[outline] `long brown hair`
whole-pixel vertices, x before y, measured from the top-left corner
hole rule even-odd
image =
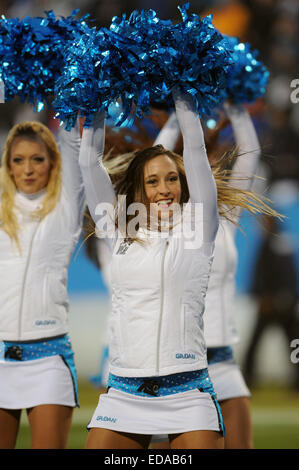
[[[118,133],[117,147],[124,152],[117,153],[114,148],[110,148],[103,158],[103,162],[109,174],[115,189],[116,195],[126,195],[126,206],[137,201],[146,204],[147,200],[143,181],[144,181],[143,173],[145,163],[156,156],[163,154],[168,156],[175,161],[178,171],[182,188],[181,203],[187,202],[189,198],[189,193],[182,155],[183,145],[181,136],[175,147],[175,152],[169,151],[160,145],[145,148],[141,150],[135,147],[137,140],[131,141],[129,148],[124,139],[126,129]],[[232,184],[232,173],[231,169],[239,155],[237,149],[224,142],[220,147],[219,142],[219,134],[229,123],[228,118],[222,118],[214,130],[205,129],[205,141],[211,167],[216,184],[219,216],[227,219],[236,224],[235,209],[239,208],[246,209],[253,215],[262,214],[277,217],[281,216],[271,206],[271,201],[252,190],[241,190]],[[156,117],[159,127],[163,127],[168,117],[167,113],[157,113]],[[92,232],[92,224],[88,215],[88,229],[85,233],[88,237]],[[133,216],[127,216],[127,226]],[[144,139],[144,144],[148,143],[148,139]],[[91,244],[92,237],[87,238]],[[111,134],[107,137],[110,143]]]
[[[108,171],[111,180],[114,185],[122,179],[132,158],[136,149],[150,147],[152,144],[152,139],[149,135],[148,131],[142,121],[137,119],[134,124],[134,128],[117,128],[106,125],[105,134],[105,147],[103,161],[104,165]],[[83,235],[85,251],[88,258],[97,268],[100,268],[100,261],[98,258],[95,233],[95,224],[90,214],[88,207],[86,207],[83,222]],[[161,110],[152,109],[150,119],[157,129],[161,129],[168,119],[168,113]]]
[[[186,203],[189,199],[189,191],[182,156],[167,150],[162,145],[159,145],[145,149],[136,151],[132,153],[117,157],[115,162],[108,160],[105,165],[109,173],[112,173],[115,179],[115,187],[116,195],[126,195],[126,207],[135,202],[140,202],[146,205],[147,199],[144,184],[144,167],[146,162],[159,155],[166,155],[172,159],[175,163],[178,171],[182,190],[180,204]],[[238,155],[234,149],[227,152],[219,159],[212,162],[211,167],[217,188],[217,196],[219,216],[227,219],[236,224],[234,213],[237,208],[247,209],[252,214],[258,214],[260,213],[273,216],[279,215],[270,205],[270,200],[258,194],[251,190],[243,190],[232,184],[232,176],[230,168]],[[134,216],[132,215],[126,215],[126,221],[127,225]],[[117,174],[117,165],[120,170]]]

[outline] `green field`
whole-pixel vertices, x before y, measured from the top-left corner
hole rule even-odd
[[[252,390],[252,417],[254,433],[254,445],[256,449],[299,449],[299,393],[295,393],[283,387],[267,385],[257,389]],[[94,409],[97,404],[99,391],[94,388],[88,383],[79,383],[80,409],[75,410],[73,419],[73,423],[69,440],[69,449],[83,449],[87,435],[86,426],[93,413]],[[23,411],[23,413],[17,444],[18,449],[30,449],[30,434],[26,415]]]

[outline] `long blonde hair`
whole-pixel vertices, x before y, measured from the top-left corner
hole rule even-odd
[[[28,121],[15,125],[9,132],[2,157],[1,178],[1,196],[0,215],[1,227],[17,245],[20,250],[18,235],[19,227],[16,216],[14,211],[15,203],[16,186],[10,173],[10,162],[11,150],[14,140],[18,137],[20,137],[35,141],[42,141],[45,145],[49,154],[51,162],[51,166],[49,180],[46,189],[46,194],[41,209],[32,213],[32,217],[41,220],[54,209],[60,196],[61,188],[61,157],[55,137],[49,129],[41,123]]]

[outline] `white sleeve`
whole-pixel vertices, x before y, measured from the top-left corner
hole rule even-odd
[[[177,117],[183,137],[183,143],[184,147],[183,152],[184,164],[191,203],[202,203],[203,207],[203,239],[204,245],[214,243],[218,227],[217,188],[208,159],[206,151],[203,132],[200,120],[192,97],[188,95],[182,95],[175,89],[174,96]]]
[[[1,79],[0,82],[0,103],[4,103],[5,101],[5,86],[3,81]]]
[[[111,292],[111,275],[110,270],[112,255],[111,247],[101,238],[96,238],[96,246],[97,256],[100,267],[102,274],[106,287],[109,292]]]
[[[85,196],[83,182],[79,164],[80,140],[78,121],[77,121],[75,127],[70,132],[65,130],[63,126],[59,126],[58,139],[58,145],[59,145],[62,158],[62,190],[66,196],[70,204],[70,217],[74,224],[74,231],[81,225],[84,211],[85,201]]]
[[[107,233],[114,232],[114,226],[113,207],[115,200],[115,194],[113,186],[109,176],[103,164],[103,157],[105,141],[105,112],[99,112],[95,117],[91,127],[83,129],[79,160],[80,165],[85,188],[87,201],[90,213],[96,225],[99,220],[99,216],[104,214],[107,211],[106,221],[107,225]]]
[[[243,190],[250,190],[254,181],[254,177],[256,173],[261,153],[260,145],[253,123],[249,114],[243,105],[233,105],[226,103],[225,106],[226,111],[231,123],[238,152],[238,156],[233,167],[232,173],[230,181],[230,185]],[[237,219],[240,217],[241,212],[241,208],[238,208],[235,215]]]
[[[253,123],[249,114],[242,105],[230,105],[226,104],[225,108],[232,125],[235,140],[239,155],[237,158],[233,168],[232,179],[231,184],[241,189],[249,189],[252,185],[258,164],[261,151],[259,142]]]
[[[159,144],[164,146],[163,147],[167,150],[173,151],[174,149],[180,134],[180,129],[176,114],[175,112],[172,112],[170,116],[165,124],[160,131],[154,142],[154,146]]]

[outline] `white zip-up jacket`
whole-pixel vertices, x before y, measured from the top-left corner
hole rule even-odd
[[[21,249],[21,254],[16,245],[0,227],[0,269],[1,273],[0,286],[1,305],[0,310],[0,340],[15,341],[26,341],[56,336],[68,332],[68,322],[67,271],[72,254],[80,236],[85,200],[84,189],[78,162],[80,145],[80,137],[77,126],[70,132],[61,129],[59,137],[62,156],[62,189],[60,198],[54,210],[41,221],[35,220],[29,215],[40,207],[47,191],[43,190],[40,194],[28,195],[18,192],[15,196],[15,211],[20,228],[19,237]]]
[[[214,257],[205,301],[204,324],[204,334],[207,347],[215,347],[228,346],[239,341],[234,314],[235,286],[235,277],[238,260],[238,255],[235,242],[236,225],[226,219],[222,218],[219,222],[219,227],[215,241]],[[235,139],[239,155],[234,165],[231,177],[230,184],[246,191],[251,188],[260,156],[260,147],[256,132],[249,114],[242,105],[230,105],[226,104],[225,108],[232,125]],[[173,113],[157,137],[155,143],[164,145],[167,149],[173,149],[180,134],[179,124],[174,113]],[[239,208],[234,215],[237,223],[242,212]]]
[[[188,248],[184,238],[175,236],[181,229],[180,223],[166,236],[140,228],[140,232],[148,238],[142,243],[128,243],[116,234],[114,239],[106,238],[113,251],[111,265],[112,310],[109,325],[111,334],[109,348],[110,371],[118,376],[137,377],[158,376],[200,369],[207,367],[206,348],[203,333],[202,315],[204,308],[204,299],[209,277],[214,241],[218,226],[218,219],[216,185],[207,158],[200,121],[195,111],[191,98],[175,96],[177,115],[184,140],[184,161],[191,203],[203,203],[203,244],[199,247]],[[99,113],[92,128],[83,131],[80,155],[80,163],[90,212],[97,225],[97,205],[104,202],[113,204],[115,200],[114,190],[109,177],[102,163],[104,143],[104,115]],[[108,231],[113,232],[114,226],[112,222]],[[109,216],[105,222],[109,225]]]

